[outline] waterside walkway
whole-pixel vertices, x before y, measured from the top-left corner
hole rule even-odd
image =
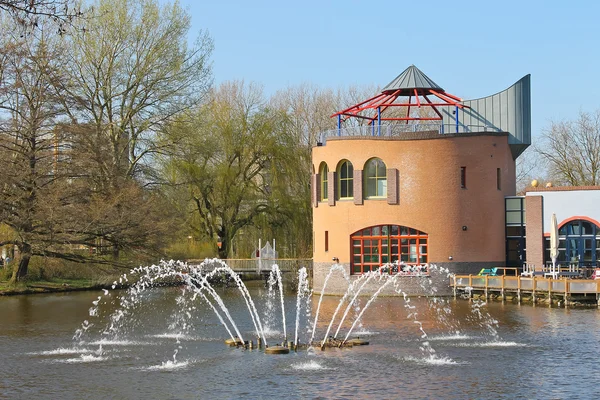
[[[600,307],[600,280],[573,279],[565,278],[556,279],[549,277],[500,276],[456,275],[450,278],[450,284],[455,297],[460,294],[464,294],[470,297],[480,296],[486,299],[497,296],[507,300],[526,301],[536,303],[543,300],[551,305],[553,300],[566,307],[570,305],[585,303],[596,304]]]
[[[228,265],[231,269],[237,273],[256,273],[258,274],[271,272],[273,266],[276,264],[281,272],[296,272],[303,267],[306,268],[310,276],[312,273],[312,268],[313,264],[312,259],[275,259],[253,258],[251,259],[226,259],[220,260]],[[219,265],[218,263],[214,262],[210,259],[203,260],[187,260],[188,265],[203,265],[203,270],[209,272]]]

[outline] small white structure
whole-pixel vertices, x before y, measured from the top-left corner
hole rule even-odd
[[[258,248],[255,252],[254,257],[258,260],[257,267],[257,272],[260,274],[264,267],[270,270],[272,266],[278,258],[278,253],[275,249],[275,239],[273,239],[273,246],[268,241],[263,248],[261,245],[261,241],[259,238],[259,244]]]

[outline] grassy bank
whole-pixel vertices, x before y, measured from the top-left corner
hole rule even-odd
[[[0,295],[9,295],[43,293],[62,292],[97,289],[111,286],[113,281],[117,280],[127,269],[108,267],[104,265],[71,263],[60,260],[38,258],[40,259],[32,259],[26,279],[14,284],[9,283],[17,263],[12,263],[0,269]]]
[[[11,286],[8,281],[0,281],[0,296],[5,295],[31,294],[40,293],[66,292],[73,291],[99,289],[110,286],[111,282],[104,282],[104,283],[89,279],[61,279],[59,280],[50,280],[34,281],[20,282]]]

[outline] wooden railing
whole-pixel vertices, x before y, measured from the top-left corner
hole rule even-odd
[[[461,289],[472,288],[478,290],[491,291],[534,292],[538,291],[542,292],[563,293],[568,296],[574,294],[600,294],[600,280],[574,279],[555,279],[547,277],[497,276],[460,275],[456,275],[450,278],[450,285],[455,289]]]

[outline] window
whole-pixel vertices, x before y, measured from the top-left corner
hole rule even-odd
[[[329,173],[328,167],[326,163],[322,163],[320,169],[319,168],[320,180],[320,194],[321,192],[320,200],[325,202],[328,198],[328,171]]]
[[[341,163],[338,170],[338,178],[339,176],[338,185],[338,191],[340,199],[348,199],[353,198],[353,166],[351,162],[346,160]]]
[[[460,175],[461,183],[461,188],[466,188],[466,167],[462,166],[464,167],[461,167]]]
[[[328,231],[325,231],[325,251],[327,252],[329,250],[328,245],[329,242]]]
[[[600,260],[600,228],[593,223],[585,220],[573,220],[559,228],[558,262],[565,263],[577,263],[581,266],[595,266]],[[544,257],[546,262],[551,262],[550,253],[550,244],[549,237],[545,237],[545,253]]]
[[[506,266],[521,267],[526,260],[526,246],[525,199],[522,197],[505,197],[506,252]]]
[[[369,271],[376,270],[381,266],[387,263],[398,261],[412,265],[425,264],[428,262],[428,235],[418,230],[407,227],[395,225],[382,225],[371,227],[358,231],[351,235],[351,274],[361,274]]]
[[[496,175],[497,181],[497,189],[500,190],[501,190],[501,169],[499,168],[497,168],[497,177]]]
[[[368,161],[365,166],[364,175],[365,198],[379,198],[387,196],[387,187],[386,166],[384,162],[377,158],[375,158]]]

